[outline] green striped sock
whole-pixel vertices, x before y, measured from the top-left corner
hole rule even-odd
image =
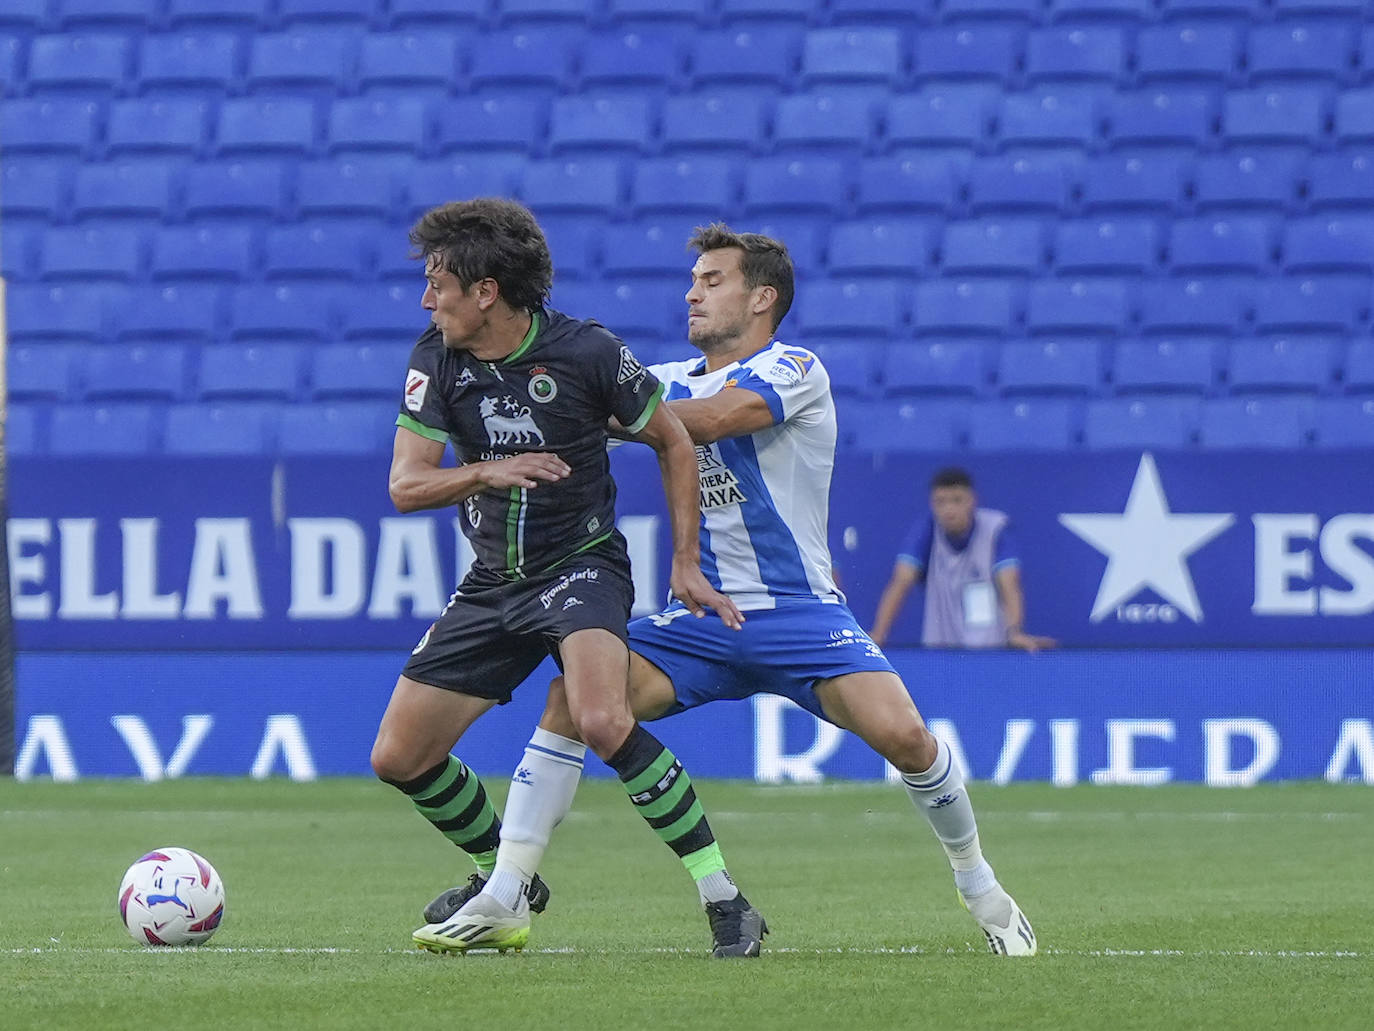
[[[697,880],[725,869],[723,858],[687,773],[675,756],[652,735],[637,724],[625,742],[607,763],[616,771],[638,812],[663,840],[681,859],[691,875]]]
[[[452,755],[414,780],[396,784],[411,800],[418,812],[429,821],[451,842],[471,855],[479,871],[488,877],[495,865],[499,842],[500,820],[479,779],[462,761]]]

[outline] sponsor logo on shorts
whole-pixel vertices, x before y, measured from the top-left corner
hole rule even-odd
[[[599,577],[599,570],[592,568],[587,568],[564,575],[557,583],[540,594],[539,599],[544,609],[549,609],[556,598],[570,587],[574,582],[586,580],[595,582]]]

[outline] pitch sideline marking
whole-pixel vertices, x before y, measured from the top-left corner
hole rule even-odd
[[[338,947],[285,947],[213,946],[145,949],[121,947],[48,947],[12,948],[4,952],[9,955],[136,954],[151,955],[182,955],[190,953],[209,955],[391,955],[424,956],[420,950],[393,948],[373,950]],[[1374,959],[1374,953],[1349,950],[1238,949],[1228,950],[1144,949],[1068,949],[1049,947],[1040,950],[1041,955],[1087,958],[1191,958]],[[894,948],[869,948],[843,947],[806,949],[791,947],[769,948],[767,953],[789,955],[855,955],[872,956],[895,955],[958,955],[966,953],[984,954],[988,950],[970,945],[965,949],[946,948],[938,949],[913,946]],[[701,953],[701,949],[662,947],[649,949],[561,948],[526,949],[536,955],[687,955]]]

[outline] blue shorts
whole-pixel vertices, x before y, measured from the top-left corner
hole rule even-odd
[[[741,631],[730,630],[712,613],[699,620],[676,602],[662,612],[629,623],[629,643],[632,650],[662,670],[674,685],[676,704],[663,715],[671,715],[717,700],[740,700],[758,693],[780,694],[824,720],[814,687],[818,681],[856,672],[895,672],[888,660],[843,604],[783,603],[777,609],[748,611]]]

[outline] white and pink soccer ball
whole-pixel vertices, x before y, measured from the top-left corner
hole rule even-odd
[[[125,874],[119,890],[118,901],[121,919],[134,940],[145,946],[201,945],[211,937],[220,924],[224,911],[224,888],[218,873],[203,857],[186,848],[167,847],[152,851],[135,861]]]

